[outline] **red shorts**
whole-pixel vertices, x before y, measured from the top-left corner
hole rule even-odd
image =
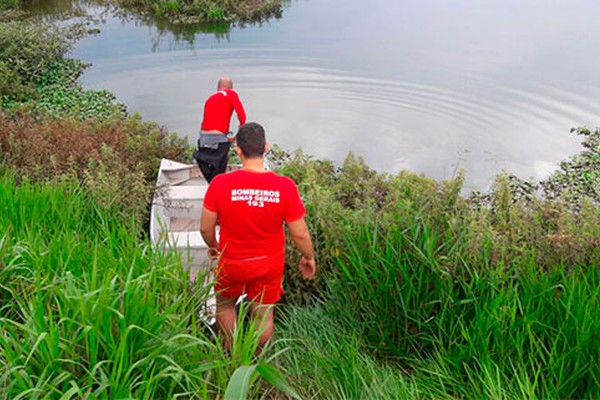
[[[280,300],[283,290],[282,285],[285,257],[285,252],[282,251],[274,255],[242,260],[234,260],[221,258],[215,272],[216,278],[215,291],[223,297],[231,299],[235,299],[243,294],[247,294],[249,299],[260,304],[273,304]]]

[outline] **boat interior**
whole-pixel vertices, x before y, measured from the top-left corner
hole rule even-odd
[[[201,267],[205,267],[208,263],[207,251],[208,247],[200,235],[200,219],[203,200],[208,186],[197,165],[179,163],[168,160],[162,160],[152,207],[150,234],[152,243],[156,245],[164,245],[167,250],[171,251],[176,250],[181,252],[184,262],[190,269],[191,276],[195,279]]]

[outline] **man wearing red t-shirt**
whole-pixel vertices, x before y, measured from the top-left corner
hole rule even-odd
[[[262,322],[259,352],[274,332],[273,307],[268,306],[276,303],[281,297],[285,255],[285,241],[284,222],[288,227],[291,238],[302,255],[298,268],[304,278],[311,279],[315,274],[316,266],[310,234],[304,218],[306,212],[295,183],[289,178],[264,170],[263,161],[267,146],[263,127],[256,123],[248,123],[241,126],[236,137],[236,150],[243,164],[242,169],[215,177],[208,189],[204,201],[201,219],[201,233],[205,242],[219,251],[220,255],[216,273],[215,291],[217,291],[217,322],[222,335],[224,347],[229,350],[236,320],[235,301],[244,292],[251,301],[252,314]],[[220,226],[220,241],[216,241],[215,230],[218,218]]]
[[[226,172],[230,142],[227,136],[230,129],[230,122],[234,111],[236,112],[240,126],[244,124],[246,120],[246,116],[244,108],[237,94],[233,89],[233,81],[229,78],[221,78],[218,82],[217,91],[206,100],[204,107],[204,115],[201,127],[200,137],[198,141],[198,149],[194,153],[194,157],[198,164],[203,175],[210,184],[215,175]]]

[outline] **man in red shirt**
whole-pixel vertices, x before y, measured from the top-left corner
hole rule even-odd
[[[251,301],[252,314],[262,323],[259,352],[272,336],[274,329],[273,306],[281,297],[285,255],[285,239],[284,222],[288,227],[291,238],[302,255],[298,267],[303,277],[309,279],[315,275],[316,265],[310,233],[305,221],[305,208],[295,184],[291,179],[266,170],[262,164],[267,147],[263,126],[252,122],[241,126],[236,137],[236,151],[242,161],[242,169],[217,176],[211,183],[205,196],[201,219],[201,233],[204,241],[218,250],[220,254],[216,274],[215,290],[217,294],[217,323],[221,333],[224,347],[230,349],[236,319],[235,300],[245,292]],[[220,222],[220,241],[216,240],[215,229],[218,218]]]
[[[198,141],[198,149],[194,152],[194,156],[206,180],[210,183],[215,175],[226,172],[230,142],[227,136],[230,129],[230,122],[234,110],[236,112],[240,126],[244,124],[246,120],[246,116],[244,108],[237,94],[233,89],[233,83],[231,79],[223,77],[218,81],[217,92],[210,96],[206,101],[204,107],[204,115],[201,127],[200,137]]]

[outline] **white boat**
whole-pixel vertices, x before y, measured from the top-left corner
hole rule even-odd
[[[200,317],[206,321],[210,326],[214,326],[216,319],[216,297],[212,288],[213,275],[208,269],[214,266],[208,256],[207,251],[209,247],[202,238],[200,232],[200,220],[204,197],[208,188],[208,184],[196,164],[186,164],[162,158],[157,179],[157,185],[154,195],[151,209],[150,230],[150,240],[154,246],[169,252],[175,251],[180,252],[182,263],[189,271],[190,279],[198,285],[211,285],[209,297],[200,313]],[[201,270],[207,273],[201,274],[204,278],[202,282],[196,282]],[[229,165],[228,170],[238,169],[240,167]],[[236,304],[242,302],[246,296],[241,296]],[[219,236],[219,228],[217,225],[216,234],[218,240]]]
[[[209,186],[196,164],[185,164],[162,158],[157,179],[157,187],[155,191],[151,210],[150,229],[150,238],[152,245],[164,247],[165,251],[177,251],[181,253],[183,263],[189,270],[191,279],[196,280],[200,269],[208,267],[209,261],[207,254],[208,245],[203,240],[200,233],[200,220],[203,200]]]
[[[190,280],[201,286],[212,284],[212,274],[208,270],[211,266],[207,251],[209,246],[203,240],[200,233],[200,220],[204,197],[208,188],[208,183],[204,178],[196,164],[185,164],[162,158],[157,179],[157,185],[153,198],[150,223],[150,240],[153,245],[168,252],[177,251],[181,256],[182,265],[189,270]],[[216,319],[216,297],[211,286],[208,299],[200,312],[200,316],[210,326],[214,326]],[[202,282],[197,282],[201,269],[204,273]]]

